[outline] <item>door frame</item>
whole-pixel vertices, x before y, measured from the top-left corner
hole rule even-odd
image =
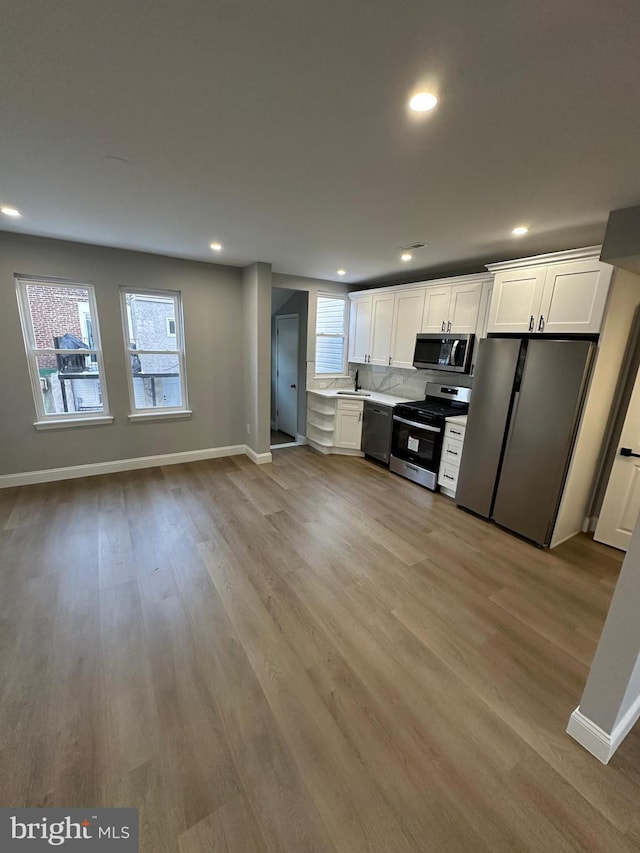
[[[289,314],[281,314],[275,316],[275,323],[276,345],[275,349],[276,359],[275,369],[276,373],[275,390],[275,415],[274,419],[276,430],[279,430],[279,368],[280,356],[279,333],[279,321],[286,319],[296,319],[297,334],[296,339],[296,403],[295,407],[296,429],[293,435],[294,441],[297,441],[298,427],[299,383],[299,360],[300,332],[299,313],[291,313]]]

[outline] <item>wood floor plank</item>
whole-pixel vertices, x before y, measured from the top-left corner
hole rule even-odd
[[[581,534],[551,552],[541,551],[363,458],[323,456],[304,446],[275,450],[272,465],[257,466],[243,456],[4,490],[0,498],[0,806],[132,806],[140,809],[141,853],[375,853],[548,850],[629,853],[640,845],[640,732],[633,731],[606,768],[565,735],[566,722],[580,696],[621,564],[621,554]]]
[[[201,546],[203,556],[211,570],[213,581],[253,668],[310,791],[312,797],[328,828],[336,849],[352,853],[366,850],[383,852],[392,848],[399,852],[412,850],[401,828],[385,805],[367,772],[360,764],[315,690],[301,663],[280,633],[260,601],[253,587],[229,559],[217,559],[214,551],[205,544]]]

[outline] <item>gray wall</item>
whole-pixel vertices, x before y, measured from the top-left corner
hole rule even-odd
[[[276,338],[275,317],[284,314],[297,314],[299,318],[298,377],[298,398],[297,431],[299,435],[304,435],[306,431],[306,396],[305,392],[306,376],[306,362],[308,327],[308,293],[303,291],[291,291],[273,287],[272,292],[272,305],[278,303],[285,293],[289,297],[273,312],[271,330],[271,356],[272,360],[271,381],[271,420],[275,421],[276,351]]]
[[[0,474],[21,472],[245,443],[242,373],[244,337],[242,271],[229,267],[181,260],[154,255],[0,232]],[[18,313],[14,279],[15,273],[67,278],[95,285],[110,407],[116,421],[110,425],[39,431],[34,430],[35,412]],[[183,300],[189,403],[193,411],[192,419],[134,423],[128,422],[129,404],[119,296],[119,285],[181,291]]]
[[[242,270],[244,353],[242,361],[244,380],[244,415],[246,431],[244,441],[258,454],[269,452],[270,440],[271,310],[271,266],[265,263],[256,263]]]

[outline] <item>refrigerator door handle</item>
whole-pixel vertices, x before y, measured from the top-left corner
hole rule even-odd
[[[509,423],[508,433],[505,444],[504,443],[503,459],[506,459],[508,454],[513,435],[521,392],[519,390],[514,392],[513,401]]]

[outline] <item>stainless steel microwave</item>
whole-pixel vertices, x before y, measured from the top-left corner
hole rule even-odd
[[[416,338],[413,366],[419,369],[425,369],[445,371],[460,373],[469,373],[471,369],[471,360],[475,336],[471,334],[418,334]]]

